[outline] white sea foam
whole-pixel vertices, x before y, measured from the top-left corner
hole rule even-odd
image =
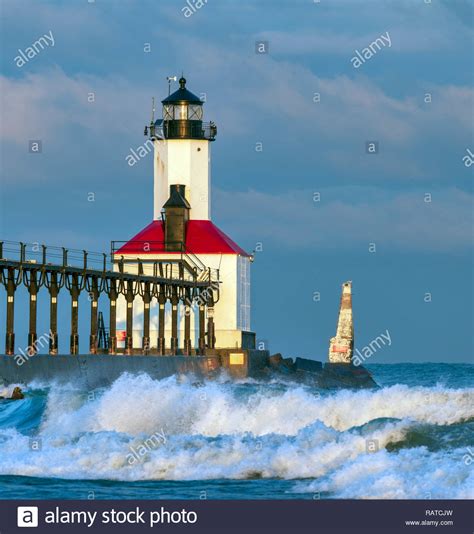
[[[441,498],[464,499],[474,499],[474,479],[473,470],[463,462],[464,449],[430,452],[424,447],[401,450],[395,454],[382,450],[376,453],[361,455],[336,468],[328,475],[316,481],[295,483],[295,493],[316,493],[320,495],[328,494],[340,498],[358,498],[365,499],[372,498],[395,499],[437,499]]]
[[[50,392],[38,434],[42,450],[31,451],[29,439],[14,429],[4,431],[0,440],[0,473],[8,474],[85,479],[151,480],[156,479],[178,480],[263,477],[312,480],[294,483],[296,492],[325,492],[336,497],[425,497],[424,493],[433,493],[433,497],[461,497],[469,493],[471,471],[464,463],[462,449],[429,452],[423,446],[389,453],[385,448],[390,444],[403,441],[409,431],[422,425],[449,425],[472,419],[474,390],[399,386],[369,391],[341,391],[320,396],[315,391],[303,386],[266,386],[253,383],[246,386],[217,382],[207,382],[199,387],[189,378],[154,381],[146,375],[135,377],[125,375],[103,392],[84,393],[69,387],[55,387]],[[149,436],[162,430],[167,440],[146,451],[141,459],[130,463],[130,452],[138,449]],[[379,452],[367,453],[367,439],[377,440]],[[410,482],[410,473],[419,478],[415,484]]]
[[[109,431],[123,432],[132,435],[155,432],[156,428],[166,427],[169,433],[201,434],[207,436],[230,435],[248,432],[258,436],[273,433],[291,436],[315,421],[321,421],[328,427],[343,431],[379,418],[411,419],[431,424],[446,425],[474,418],[474,390],[457,390],[442,388],[411,387],[399,385],[377,390],[343,390],[324,397],[307,388],[299,386],[278,390],[260,387],[252,394],[240,397],[234,385],[207,381],[203,387],[196,387],[189,378],[179,381],[174,377],[157,381],[145,375],[135,377],[124,375],[102,394],[73,392],[58,388],[49,393],[46,415],[42,428],[46,432],[56,432],[58,428],[67,433]]]

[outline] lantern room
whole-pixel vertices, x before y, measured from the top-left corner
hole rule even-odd
[[[154,124],[162,128],[163,132],[163,137],[167,139],[205,139],[214,141],[217,131],[215,124],[211,122],[208,124],[203,123],[203,101],[197,96],[191,92],[186,87],[186,79],[183,77],[179,79],[180,88],[162,101],[163,107],[163,119]]]

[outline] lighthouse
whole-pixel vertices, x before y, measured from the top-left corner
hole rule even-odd
[[[154,219],[159,219],[164,205],[170,195],[170,185],[177,184],[185,186],[185,196],[190,205],[190,220],[210,221],[211,217],[210,207],[211,169],[211,143],[215,140],[217,132],[216,125],[212,122],[207,123],[203,122],[203,102],[195,95],[186,88],[186,80],[182,77],[179,81],[180,86],[178,90],[163,100],[162,119],[150,125],[150,134],[154,142],[155,153],[154,164]]]
[[[144,132],[153,142],[154,151],[153,166],[153,218],[149,224],[114,251],[114,259],[121,258],[130,272],[136,269],[137,259],[146,266],[164,260],[177,262],[194,271],[198,280],[213,280],[212,290],[206,294],[206,306],[193,296],[169,298],[164,301],[150,303],[151,308],[158,307],[158,315],[165,318],[162,327],[155,323],[155,334],[151,330],[150,343],[163,353],[184,354],[202,353],[209,349],[255,349],[255,335],[250,328],[250,265],[252,257],[213,223],[211,209],[211,144],[216,140],[217,128],[214,122],[204,122],[204,102],[187,88],[185,78],[181,76],[178,89],[162,100],[162,117],[156,120],[154,116]],[[138,329],[133,341],[135,346],[140,344]],[[134,310],[139,323],[141,310]]]
[[[330,363],[344,363],[351,364],[354,347],[354,333],[352,307],[352,281],[347,281],[342,284],[342,291],[336,336],[331,338],[330,342],[328,358]]]

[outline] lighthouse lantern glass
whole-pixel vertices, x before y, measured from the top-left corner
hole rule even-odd
[[[202,120],[203,114],[203,110],[201,105],[190,105],[189,108],[188,114],[188,118],[191,120]]]
[[[203,116],[203,110],[201,105],[197,105],[184,103],[178,104],[165,104],[163,107],[163,120],[202,120]]]
[[[163,108],[163,119],[166,120],[172,120],[173,118],[173,106],[171,105],[164,105]]]
[[[188,112],[187,114],[188,109],[188,105],[186,104],[182,104],[174,106],[174,116],[175,120],[187,120],[188,118]]]

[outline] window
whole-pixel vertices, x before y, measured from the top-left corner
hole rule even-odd
[[[237,291],[237,328],[244,331],[250,331],[250,262],[248,258],[243,256],[238,256],[237,263],[237,282],[238,286]]]
[[[203,114],[202,106],[200,105],[190,105],[189,107],[188,114],[188,118],[191,120],[202,120]]]
[[[202,120],[203,114],[203,110],[201,105],[175,104],[167,104],[163,106],[163,120]]]
[[[186,120],[188,117],[187,110],[188,112],[188,106],[185,104],[181,104],[179,105],[175,105],[174,108],[174,119],[177,120]]]
[[[171,105],[164,105],[163,110],[163,119],[166,120],[172,120],[173,118],[173,106]]]

